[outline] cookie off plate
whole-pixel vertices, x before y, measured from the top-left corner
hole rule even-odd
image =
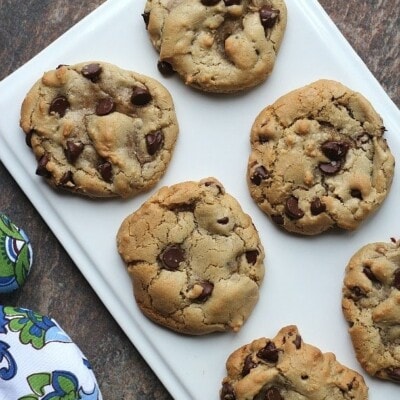
[[[273,225],[252,200],[246,184],[247,161],[250,151],[249,136],[252,123],[260,110],[287,92],[322,78],[340,81],[353,90],[361,92],[381,115],[387,130],[385,134],[395,158],[400,158],[400,114],[398,110],[316,1],[286,0],[288,11],[288,24],[273,72],[266,82],[247,92],[234,95],[217,95],[205,94],[185,86],[178,77],[163,78],[157,70],[158,55],[151,45],[141,16],[145,2],[137,0],[109,0],[26,64],[0,83],[0,108],[9,110],[0,119],[0,158],[127,335],[175,399],[217,399],[222,380],[226,373],[225,360],[233,350],[259,337],[273,337],[282,326],[296,324],[306,341],[326,352],[332,351],[341,363],[362,373],[369,387],[370,399],[395,399],[398,395],[398,385],[370,378],[361,368],[356,359],[341,308],[341,293],[345,267],[352,255],[362,246],[370,242],[385,241],[398,236],[398,219],[394,218],[400,198],[397,166],[391,191],[380,209],[354,232],[329,232],[313,237],[296,236],[283,232]],[[215,334],[198,337],[180,335],[156,325],[143,316],[134,301],[130,279],[116,249],[116,234],[123,219],[139,207],[148,197],[162,186],[189,180],[199,180],[210,176],[216,177],[252,218],[266,251],[266,273],[260,292],[260,299],[248,321],[238,333]],[[36,162],[25,142],[19,123],[21,103],[29,88],[44,72],[62,64],[73,64],[87,60],[101,60],[156,78],[170,91],[175,104],[180,131],[174,155],[164,177],[153,189],[128,200],[95,201],[53,190],[35,174]]]

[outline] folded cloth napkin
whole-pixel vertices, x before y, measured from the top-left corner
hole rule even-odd
[[[28,309],[2,306],[0,304],[0,400],[59,400],[63,399],[74,400],[102,400],[102,396],[90,364],[78,347],[61,328],[54,319],[39,314]]]

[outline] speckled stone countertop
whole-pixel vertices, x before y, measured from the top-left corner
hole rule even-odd
[[[20,292],[10,295],[0,295],[0,304],[26,307],[54,317],[84,352],[92,364],[105,400],[118,399],[170,399],[171,397],[155,375],[122,331],[49,229],[3,165],[0,162],[0,211],[6,214],[29,233],[35,250],[35,264],[27,284]],[[318,0],[397,106],[400,107],[400,0]],[[23,0],[0,0],[0,81],[30,59],[104,1],[100,0]],[[77,310],[77,313],[64,313],[65,308]]]

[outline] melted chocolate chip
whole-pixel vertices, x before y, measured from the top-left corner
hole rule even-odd
[[[229,223],[229,219],[228,217],[224,217],[219,219],[218,218],[217,223],[218,223],[222,225],[225,225]]]
[[[49,110],[49,114],[54,113],[59,115],[59,117],[63,117],[70,106],[69,102],[65,96],[56,96],[51,103]]]
[[[34,130],[32,130],[26,134],[25,138],[25,142],[28,147],[32,148],[32,136],[34,132]]]
[[[297,334],[295,340],[293,342],[296,348],[296,349],[300,349],[301,347],[302,340],[300,335]]]
[[[225,6],[240,5],[242,1],[243,0],[224,0],[224,2]]]
[[[106,161],[98,166],[98,170],[104,181],[110,183],[112,180],[112,166],[110,162]]]
[[[226,382],[224,382],[220,393],[220,400],[236,400],[236,396],[232,385],[230,383]]]
[[[279,214],[274,214],[276,215],[272,215],[271,218],[274,223],[278,225],[282,225],[284,224],[284,220],[283,216]]]
[[[162,132],[161,131],[157,131],[157,132],[147,134],[145,138],[147,151],[149,155],[154,155],[161,147],[162,146],[164,137]]]
[[[65,172],[61,178],[59,182],[60,187],[61,186],[64,186],[70,183],[74,184],[73,180],[73,176],[72,171],[68,170],[70,171]]]
[[[291,196],[286,200],[285,207],[285,213],[289,218],[294,219],[300,219],[304,216],[304,212],[299,208],[298,204],[298,200],[295,196]]]
[[[398,367],[394,367],[392,368],[387,368],[386,371],[388,375],[389,378],[395,381],[400,381],[400,368]]]
[[[82,75],[93,82],[97,82],[99,79],[102,69],[101,65],[98,63],[92,63],[84,66],[81,71]]]
[[[208,281],[204,281],[199,283],[198,283],[201,287],[202,285],[202,291],[200,295],[196,298],[197,301],[204,302],[210,297],[212,293],[214,288],[214,284],[212,282]]]
[[[362,194],[360,190],[358,189],[351,189],[350,193],[352,197],[354,197],[362,200]]]
[[[328,175],[333,175],[340,171],[340,170],[342,167],[342,161],[330,161],[332,162],[323,163],[319,163],[319,169],[324,173]]]
[[[400,268],[397,268],[394,273],[394,277],[392,285],[397,289],[400,290]]]
[[[170,210],[176,212],[194,212],[196,206],[195,203],[182,203],[178,204],[175,204],[169,207]]]
[[[79,141],[68,140],[66,144],[66,148],[64,151],[65,155],[67,159],[71,164],[75,163],[79,156],[82,152],[84,147],[83,143]]]
[[[157,67],[160,73],[165,77],[172,76],[175,72],[171,64],[166,61],[160,61],[157,63]]]
[[[144,22],[147,30],[148,26],[150,18],[150,12],[145,12],[141,14]]]
[[[321,146],[321,150],[324,154],[327,157],[332,161],[338,161],[344,159],[346,155],[349,148],[349,144],[345,142],[339,141],[326,141],[328,142],[324,142]]]
[[[264,348],[260,349],[257,353],[257,357],[267,362],[275,363],[278,361],[279,355],[279,351],[276,347],[274,343],[271,341],[269,341]]]
[[[251,182],[257,186],[259,186],[263,180],[264,180],[268,177],[268,173],[265,167],[263,166],[259,166],[257,167],[256,167],[251,177],[250,178]]]
[[[363,271],[363,272],[368,278],[370,280],[375,283],[379,283],[379,281],[374,274],[369,266],[364,266]]]
[[[161,253],[160,257],[163,267],[169,270],[173,271],[178,269],[179,268],[179,264],[185,259],[185,255],[183,249],[178,245],[170,245]]]
[[[250,353],[245,359],[242,371],[242,375],[243,377],[249,374],[251,369],[255,368],[257,365],[252,359],[252,357]]]
[[[261,24],[263,25],[264,29],[271,29],[275,24],[276,23],[280,13],[280,11],[271,7],[267,5],[266,5],[261,8],[259,12]]]
[[[355,300],[357,300],[363,297],[365,297],[365,293],[364,292],[360,287],[356,286],[355,286],[351,288],[352,295],[353,294],[355,296]]]
[[[36,170],[36,174],[40,176],[45,177],[47,178],[51,176],[51,174],[47,169],[46,167],[49,160],[48,156],[45,153],[44,155],[40,157],[38,161],[38,165]]]
[[[96,112],[96,115],[100,116],[104,116],[109,114],[115,111],[115,104],[112,98],[108,97],[108,98],[101,99],[97,104],[95,112]]]
[[[315,216],[321,214],[321,213],[326,211],[326,206],[325,204],[321,202],[320,198],[316,198],[314,199],[313,199],[310,205],[310,208],[311,214]]]
[[[271,387],[269,388],[268,388],[265,394],[265,400],[284,400],[279,391],[276,387]]]
[[[246,259],[248,263],[253,265],[256,264],[259,253],[258,250],[250,250],[245,253]]]
[[[133,90],[131,97],[131,103],[137,106],[142,106],[148,104],[152,99],[152,97],[150,93],[147,88],[135,87]]]
[[[220,0],[201,0],[201,3],[206,6],[213,6],[219,3]]]

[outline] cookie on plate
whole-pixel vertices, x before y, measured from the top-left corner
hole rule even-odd
[[[356,354],[358,360],[367,373],[375,377],[400,383],[400,241],[389,243],[375,243],[367,244],[354,254],[347,266],[344,281],[342,306],[345,317],[350,326],[349,331]]]
[[[366,400],[368,395],[368,389],[361,375],[338,362],[333,353],[323,353],[317,348],[303,341],[295,325],[283,327],[273,339],[261,338],[243,346],[233,352],[226,361],[227,375],[223,380],[220,395],[220,400],[245,400],[256,399],[281,400],[286,399],[343,400],[347,399],[360,400]]]
[[[36,173],[46,179],[52,186],[94,197],[128,197],[149,189],[161,179],[170,161],[177,137],[178,127],[172,98],[167,90],[156,80],[132,71],[124,70],[110,63],[92,61],[69,66],[61,65],[57,69],[46,72],[34,85],[24,99],[21,110],[21,126],[26,135],[27,144],[31,146],[38,162]]]
[[[259,297],[259,287],[264,275],[264,251],[257,232],[250,217],[244,213],[239,204],[215,178],[208,178],[197,182],[188,181],[162,188],[149,199],[136,211],[123,221],[117,235],[118,250],[126,265],[132,279],[135,298],[139,307],[144,314],[155,322],[177,332],[195,335],[205,334],[216,331],[238,331],[250,315]]]
[[[332,227],[337,227],[348,230],[354,230],[382,204],[391,186],[394,170],[394,158],[383,136],[385,130],[381,118],[366,98],[335,81],[329,80],[320,80],[286,94],[260,112],[251,128],[251,152],[248,163],[247,180],[251,195],[260,208],[278,225],[291,232],[307,235],[318,234]]]
[[[261,0],[257,1],[243,0],[147,0],[143,16],[152,43],[160,54],[161,65],[167,64],[180,75],[186,84],[204,91],[223,93],[235,92],[256,86],[265,80],[273,70],[277,54],[285,32],[287,17],[286,5],[283,0]]]

